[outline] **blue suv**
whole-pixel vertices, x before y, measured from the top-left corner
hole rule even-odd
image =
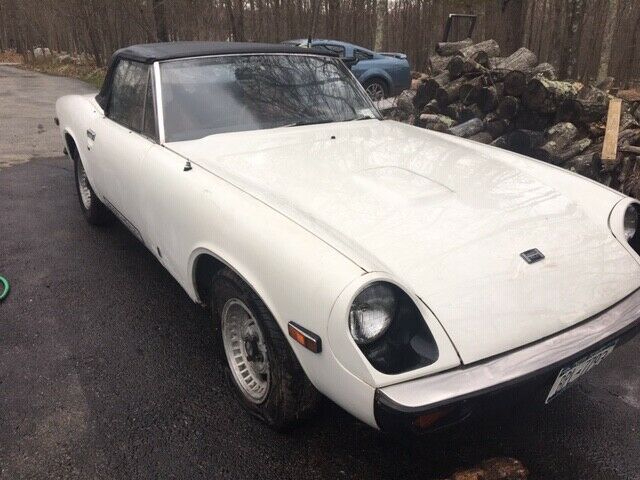
[[[344,42],[332,40],[315,39],[311,41],[310,47],[324,49],[336,53],[350,65],[351,70],[373,100],[377,100],[398,94],[404,90],[410,88],[411,82],[411,75],[409,63],[405,54],[397,53],[378,53],[359,46]],[[309,45],[307,39],[285,41],[281,43],[291,44],[305,47]]]

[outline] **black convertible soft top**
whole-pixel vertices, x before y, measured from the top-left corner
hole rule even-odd
[[[242,42],[213,42],[191,41],[154,43],[134,45],[117,50],[112,56],[102,87],[96,99],[102,108],[106,109],[110,92],[113,73],[119,60],[124,59],[150,64],[159,61],[200,56],[238,54],[267,54],[276,53],[291,54],[315,54],[327,56],[338,56],[328,51],[311,48],[305,48],[287,44],[248,43]]]

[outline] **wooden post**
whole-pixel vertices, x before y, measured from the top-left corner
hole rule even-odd
[[[601,160],[604,162],[613,162],[616,160],[621,111],[622,100],[618,98],[610,99],[606,127],[602,151]]]

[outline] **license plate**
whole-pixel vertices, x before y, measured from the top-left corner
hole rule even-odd
[[[615,348],[617,341],[616,341],[578,360],[570,366],[562,368],[557,377],[546,399],[545,404],[547,404],[560,394],[574,382],[583,375],[602,362]]]

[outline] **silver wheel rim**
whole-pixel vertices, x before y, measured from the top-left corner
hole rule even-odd
[[[76,164],[78,183],[78,187],[82,203],[85,209],[90,209],[91,205],[91,195],[90,185],[85,171],[81,161],[77,159]]]
[[[241,300],[233,298],[227,301],[222,312],[221,325],[224,348],[227,360],[236,383],[246,398],[253,403],[258,404],[262,402],[268,394],[271,380],[266,345],[263,332],[250,310]]]
[[[383,86],[376,82],[374,82],[367,86],[366,91],[372,100],[380,100],[384,98],[384,91]]]

